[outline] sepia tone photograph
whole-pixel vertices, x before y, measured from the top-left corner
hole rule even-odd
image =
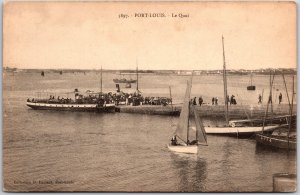
[[[295,2],[198,2],[76,1],[6,1],[3,7],[3,191],[10,192],[295,192],[297,188],[296,174],[297,170],[296,150],[297,146],[297,18]]]

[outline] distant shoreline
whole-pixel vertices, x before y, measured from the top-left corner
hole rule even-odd
[[[247,75],[251,74],[260,75],[269,75],[270,73],[271,72],[277,74],[283,74],[281,73],[295,75],[297,74],[297,69],[295,68],[283,68],[271,69],[267,69],[246,70],[242,69],[238,70],[231,69],[226,71],[228,75]],[[66,73],[88,73],[93,72],[100,73],[101,71],[100,69],[20,69],[16,68],[4,67],[2,72],[16,72],[37,73],[41,73],[42,70],[46,73],[61,73],[59,72]],[[188,76],[192,75],[193,70],[138,70],[139,75],[140,74],[158,74],[165,75],[163,74],[169,75]],[[194,75],[221,75],[223,74],[223,70],[194,70]],[[102,71],[105,72],[119,74],[136,74],[136,70],[117,70],[103,69]]]

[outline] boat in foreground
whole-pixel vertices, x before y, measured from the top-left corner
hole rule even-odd
[[[256,134],[256,142],[260,145],[262,145],[274,148],[285,149],[296,150],[297,146],[297,137],[296,133],[297,129],[296,124],[296,120],[292,120],[290,126],[288,125],[279,128],[272,132],[273,133],[263,131],[262,133]]]
[[[246,126],[244,127],[205,127],[205,130],[207,134],[249,134],[258,133],[262,131],[262,127],[260,126]],[[266,126],[264,129],[264,131],[272,131],[280,127],[279,125],[269,125],[271,126]]]
[[[287,149],[296,150],[297,146],[297,144],[296,139],[290,138],[289,139],[286,137],[276,136],[260,134],[256,134],[256,139],[257,143],[267,146],[274,147],[274,148]]]
[[[198,146],[196,145],[181,145],[175,146],[168,144],[168,149],[175,152],[180,153],[195,154],[197,154],[198,150]]]
[[[193,154],[197,154],[198,152],[198,145],[203,145],[207,146],[207,140],[205,130],[201,119],[196,111],[194,106],[190,104],[191,85],[188,80],[187,85],[187,87],[184,101],[180,115],[179,122],[177,126],[175,134],[172,138],[171,140],[171,144],[168,145],[168,149],[174,152],[181,153]],[[196,135],[194,136],[190,135],[190,124],[190,107],[194,113],[196,129]],[[192,140],[194,141],[190,141],[190,139]]]

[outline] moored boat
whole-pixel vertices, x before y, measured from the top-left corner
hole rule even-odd
[[[114,79],[112,80],[116,83],[135,83],[138,81],[133,79],[128,79],[122,78],[124,79]]]
[[[291,137],[287,138],[287,137],[271,135],[261,134],[256,134],[256,138],[257,143],[262,145],[276,148],[285,149],[296,150],[297,146],[297,142],[295,137]]]
[[[73,111],[92,112],[115,112],[115,105],[113,104],[102,104],[104,105],[98,104],[84,104],[68,103],[62,104],[52,103],[34,102],[27,102],[26,105],[31,108],[37,110],[46,110],[65,111]]]

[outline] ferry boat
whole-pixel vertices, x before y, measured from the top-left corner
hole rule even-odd
[[[115,105],[114,103],[109,101],[107,97],[107,94],[99,93],[95,93],[91,91],[87,91],[87,95],[85,96],[79,93],[78,89],[75,89],[74,94],[75,92],[75,100],[74,100],[70,98],[61,98],[58,96],[57,98],[51,95],[48,99],[39,99],[35,98],[31,99],[27,99],[26,105],[31,108],[37,110],[45,110],[66,111],[72,111],[95,112],[115,112]]]
[[[65,111],[74,111],[93,112],[115,112],[115,105],[113,104],[106,104],[102,105],[96,104],[78,104],[74,103],[66,104],[48,103],[38,102],[27,102],[26,105],[31,108],[37,110],[46,110]]]

